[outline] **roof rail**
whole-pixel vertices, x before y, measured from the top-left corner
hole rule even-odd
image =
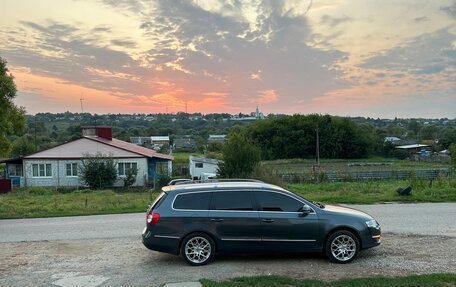
[[[209,183],[226,182],[249,182],[264,183],[263,181],[252,179],[233,179],[229,178],[231,179],[214,179],[196,180],[192,180],[192,183]]]

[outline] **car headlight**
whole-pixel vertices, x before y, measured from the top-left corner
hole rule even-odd
[[[373,220],[366,221],[366,225],[369,227],[377,229],[379,229],[380,225],[379,224],[376,220],[372,219]]]

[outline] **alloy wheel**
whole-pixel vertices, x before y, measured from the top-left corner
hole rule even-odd
[[[198,237],[193,237],[186,242],[184,249],[186,258],[191,262],[195,264],[201,264],[208,260],[212,254],[212,250],[210,242],[206,239],[207,238],[196,236]]]
[[[356,243],[354,239],[350,236],[343,234],[345,235],[340,235],[334,238],[331,243],[331,253],[334,257],[337,260],[342,262],[347,261],[351,259],[355,256],[357,249]]]

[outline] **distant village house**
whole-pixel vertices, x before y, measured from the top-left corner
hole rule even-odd
[[[33,186],[41,186],[74,187],[83,185],[78,175],[79,169],[82,163],[83,158],[87,155],[94,155],[98,153],[111,156],[115,161],[117,165],[119,179],[116,181],[115,186],[122,186],[123,182],[122,178],[126,176],[126,171],[131,168],[135,168],[138,170],[135,186],[143,186],[163,175],[169,175],[172,170],[172,156],[158,153],[153,150],[127,142],[112,138],[112,128],[107,126],[87,126],[82,128],[82,137],[78,139],[20,158],[0,161],[6,163],[6,178],[11,179],[15,185],[28,187]]]

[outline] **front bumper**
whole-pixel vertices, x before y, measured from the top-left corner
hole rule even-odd
[[[380,245],[381,241],[381,230],[380,226],[377,230],[377,228],[368,227],[369,232],[362,238],[362,249],[365,249],[374,247]]]

